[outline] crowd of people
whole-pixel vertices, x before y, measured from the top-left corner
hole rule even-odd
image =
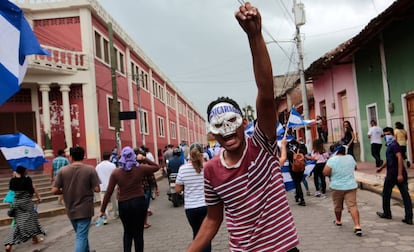
[[[326,118],[319,118],[318,127],[319,138],[313,142],[312,150],[309,154],[305,145],[299,141],[282,139],[279,149],[276,131],[277,119],[274,99],[272,65],[261,30],[261,16],[257,8],[248,3],[243,3],[235,14],[236,19],[247,36],[252,56],[254,74],[258,91],[256,104],[257,118],[253,134],[247,137],[244,130],[248,123],[236,101],[228,97],[220,97],[208,105],[207,114],[210,130],[217,144],[213,146],[182,142],[179,146],[167,145],[164,151],[157,150],[157,160],[145,145],[138,148],[124,147],[118,154],[118,148],[103,152],[102,161],[95,167],[84,163],[85,151],[81,146],[69,148],[70,160],[65,160],[64,151],[59,151],[58,157],[53,161],[52,192],[63,196],[60,201],[65,205],[67,215],[75,232],[75,252],[90,252],[88,235],[94,212],[94,194],[99,192],[101,196],[100,218],[104,218],[104,224],[108,223],[108,218],[120,218],[123,228],[123,251],[131,251],[133,242],[136,251],[144,251],[144,229],[150,227],[147,217],[151,215],[150,204],[151,198],[159,194],[157,182],[153,174],[161,169],[165,174],[178,173],[175,188],[177,193],[184,193],[184,211],[193,233],[193,241],[189,241],[188,251],[212,251],[211,242],[225,219],[229,236],[229,250],[234,251],[298,251],[299,240],[280,168],[287,159],[291,176],[295,186],[295,199],[299,206],[306,206],[301,183],[306,180],[305,171],[296,167],[296,155],[301,154],[307,159],[316,162],[313,171],[316,197],[326,197],[329,186],[334,212],[334,225],[342,226],[342,213],[345,203],[354,223],[353,231],[356,236],[363,236],[357,203],[357,185],[354,174],[356,168],[353,147],[356,136],[349,121],[344,121],[344,135],[340,143],[331,146],[329,151],[323,146],[327,141]],[[403,164],[406,148],[407,134],[400,123],[396,124],[396,131],[388,127],[381,130],[373,120],[368,135],[372,145],[372,154],[379,172],[386,167],[387,171],[383,194],[383,212],[376,212],[380,218],[391,219],[390,198],[393,186],[398,186],[404,201],[405,213],[404,223],[412,224],[412,205],[407,186],[407,173]],[[15,224],[4,243],[6,251],[11,251],[13,245],[32,239],[33,243],[41,242],[39,235],[45,235],[43,228],[39,225],[33,206],[32,197],[34,193],[41,200],[35,186],[25,172],[25,167],[19,167],[10,182],[10,190],[15,192],[13,203]],[[381,158],[380,151],[384,135],[387,147],[385,162]]]

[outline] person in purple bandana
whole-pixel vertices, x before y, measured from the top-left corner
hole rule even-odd
[[[160,169],[158,165],[141,154],[136,155],[131,147],[127,146],[122,149],[119,161],[119,169],[114,170],[110,177],[108,186],[102,203],[100,216],[104,215],[108,203],[116,185],[119,187],[118,203],[119,211],[119,216],[122,222],[124,230],[123,241],[124,251],[131,251],[132,245],[132,241],[134,241],[135,251],[144,251],[144,241],[143,234],[145,217],[147,213],[147,205],[145,201],[145,196],[142,181],[144,176],[149,176]]]

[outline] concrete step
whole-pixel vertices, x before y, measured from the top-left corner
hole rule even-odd
[[[42,203],[38,204],[38,218],[52,217],[57,215],[66,214],[65,207],[57,203],[58,195],[54,195],[50,196],[42,197]],[[12,218],[8,217],[7,212],[10,204],[0,203],[0,226],[11,225]],[[99,194],[95,193],[95,206],[100,206],[100,199]],[[163,178],[161,171],[154,174],[158,182]],[[50,179],[49,181],[49,191],[51,190]],[[36,202],[36,199],[33,199],[33,202]],[[47,174],[43,176],[48,176]],[[37,183],[36,185],[39,189]]]
[[[44,203],[57,201],[58,197],[58,195],[48,195],[50,196],[41,197],[42,201],[42,203],[40,203],[40,205]],[[9,207],[9,205],[10,204],[6,203],[1,202],[0,205],[0,210],[3,209],[8,209]],[[35,203],[38,201],[36,200],[38,199],[34,198],[31,200]]]

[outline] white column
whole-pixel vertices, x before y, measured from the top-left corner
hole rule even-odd
[[[43,115],[43,124],[44,134],[48,136],[50,141],[51,139],[51,132],[50,111],[49,95],[50,89],[50,83],[39,83],[40,87],[39,91],[40,90],[42,94],[42,105],[43,111],[42,109]],[[45,156],[48,157],[52,157],[53,153],[52,146],[45,146]]]
[[[70,85],[72,84],[63,83],[65,84],[59,83],[60,89],[61,94],[62,92],[62,100],[63,114],[64,128],[65,138],[67,149],[64,151],[68,153],[69,147],[73,147],[72,136],[71,124],[70,109],[69,95],[70,89]]]

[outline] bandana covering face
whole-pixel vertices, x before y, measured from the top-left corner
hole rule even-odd
[[[215,105],[212,109],[209,115],[210,127],[210,131],[214,134],[219,134],[223,136],[227,136],[235,133],[238,127],[242,126],[242,118],[240,110],[239,110],[232,105],[228,103],[223,102]]]
[[[392,143],[395,139],[396,138],[392,135],[385,135],[384,138],[385,141],[387,146]]]
[[[126,171],[130,171],[134,165],[135,166],[138,167],[139,165],[139,164],[136,160],[136,156],[132,148],[128,146],[122,149],[121,156],[120,161],[119,159],[120,168]]]

